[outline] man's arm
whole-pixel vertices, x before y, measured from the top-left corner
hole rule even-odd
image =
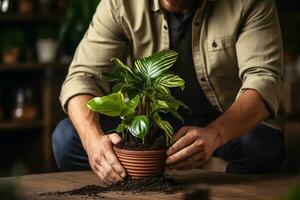
[[[99,121],[99,115],[91,111],[85,106],[88,101],[93,98],[93,96],[87,95],[80,95],[74,97],[69,101],[68,106],[68,113],[71,120],[80,137],[82,144],[88,155],[90,165],[94,172],[102,179],[104,183],[109,184],[120,181],[124,178],[126,174],[125,170],[119,161],[114,153],[112,148],[112,144],[118,144],[121,140],[120,136],[116,134],[105,135],[101,128]]]
[[[259,93],[253,90],[246,90],[232,106],[220,117],[205,128],[195,127],[185,127],[181,128],[174,138],[174,144],[169,149],[167,153],[168,156],[167,163],[171,169],[187,169],[200,167],[209,159],[216,148],[244,134],[269,115],[269,112],[262,97],[261,97]]]
[[[217,147],[227,142],[244,134],[253,127],[268,116],[276,117],[279,106],[282,93],[283,77],[283,53],[280,27],[275,4],[273,0],[251,0],[244,2],[244,9],[242,22],[236,44],[237,59],[239,64],[239,76],[242,82],[240,91],[236,100],[226,112],[218,119],[205,128],[195,127],[184,127],[174,136],[175,144],[169,148],[167,162],[172,168],[181,169],[185,169],[199,167],[209,158]]]
[[[127,48],[127,41],[124,34],[118,17],[119,11],[119,1],[115,0],[102,0],[99,5],[88,30],[78,47],[75,54],[66,79],[63,85],[60,98],[63,108],[67,112],[79,135],[82,143],[88,155],[90,165],[93,170],[100,178],[104,183],[109,184],[119,181],[126,175],[124,169],[118,161],[112,148],[112,145],[120,142],[121,138],[116,134],[112,134],[104,136],[104,134],[99,123],[99,116],[91,111],[86,107],[86,103],[95,96],[102,96],[109,91],[109,84],[101,78],[103,72],[109,71],[112,67],[111,58],[116,57],[123,59]]]

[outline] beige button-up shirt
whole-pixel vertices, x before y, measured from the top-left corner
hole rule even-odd
[[[275,4],[273,0],[204,0],[203,5],[197,11],[193,19],[192,38],[193,57],[196,73],[201,86],[210,103],[223,113],[245,89],[254,89],[262,95],[273,117],[277,116],[282,94],[283,82],[283,51],[280,27]],[[161,50],[169,48],[169,39],[168,26],[165,12],[161,7],[158,0],[102,0],[94,16],[89,28],[77,49],[66,79],[63,85],[60,98],[62,105],[65,110],[68,100],[76,95],[85,94],[100,96],[110,92],[109,84],[101,78],[102,72],[106,72],[112,69],[110,58],[117,57],[131,65],[133,60],[150,55]],[[278,127],[273,121],[272,124]]]

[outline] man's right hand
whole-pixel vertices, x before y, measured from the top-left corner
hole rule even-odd
[[[126,174],[125,170],[117,158],[113,149],[113,144],[117,144],[121,142],[121,138],[118,134],[114,133],[115,134],[104,135],[100,135],[92,140],[88,140],[86,144],[86,149],[88,156],[90,165],[95,174],[99,176],[103,183],[107,185],[122,181]]]
[[[99,116],[97,113],[93,112],[86,107],[86,103],[94,97],[90,95],[79,95],[70,99],[68,105],[68,114],[72,122],[80,137],[83,146],[88,155],[90,166],[97,176],[98,175],[104,184],[110,184],[122,181],[126,174],[125,170],[117,158],[114,152],[113,148],[113,144],[117,144],[121,142],[121,137],[116,133],[108,135],[105,135],[101,128],[99,121]]]

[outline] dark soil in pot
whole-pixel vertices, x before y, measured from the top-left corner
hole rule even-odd
[[[155,177],[147,177],[139,179],[134,179],[130,177],[126,178],[123,182],[115,184],[110,186],[104,187],[97,185],[88,185],[81,188],[76,189],[68,191],[62,191],[47,193],[39,194],[42,196],[47,196],[64,197],[77,195],[83,197],[101,197],[101,194],[108,192],[131,192],[135,193],[148,192],[160,192],[170,194],[178,192],[183,189],[183,186],[178,185],[173,179],[168,178],[160,176]]]
[[[156,131],[155,133],[148,134],[145,139],[144,145],[141,140],[141,139],[135,137],[128,133],[126,133],[123,142],[116,146],[118,147],[118,148],[130,150],[143,151],[158,150],[167,149],[167,146],[164,134],[160,131]]]

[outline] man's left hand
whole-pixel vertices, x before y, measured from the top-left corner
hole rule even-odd
[[[212,129],[207,128],[203,128],[191,126],[187,126],[181,128],[174,136],[173,141],[173,145],[168,149],[167,153],[168,159],[167,157],[166,163],[169,169],[175,169],[182,170],[198,168],[202,167],[211,156],[215,150],[217,148],[222,144],[221,139],[218,133]]]

